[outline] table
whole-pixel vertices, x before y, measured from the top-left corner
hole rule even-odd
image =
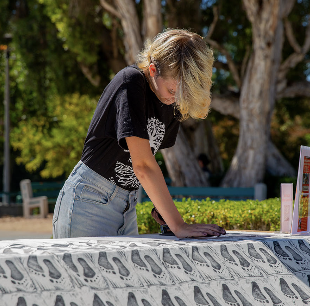
[[[263,305],[301,305],[310,304],[310,236],[294,236],[269,233],[237,232],[229,232],[226,236],[206,239],[180,239],[158,235],[144,235],[133,237],[112,237],[61,239],[14,240],[0,241],[0,306],[7,306],[163,306],[186,306],[201,305],[220,306],[225,305],[240,306]]]

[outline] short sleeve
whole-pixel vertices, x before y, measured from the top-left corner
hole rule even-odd
[[[146,139],[149,139],[147,128],[147,108],[145,88],[145,79],[142,73],[135,68],[129,67],[122,73],[124,73],[123,77],[124,81],[117,94],[115,99],[116,109],[116,118],[115,125],[117,140],[119,144],[123,149],[128,150],[127,144],[125,140],[126,137],[134,136]]]

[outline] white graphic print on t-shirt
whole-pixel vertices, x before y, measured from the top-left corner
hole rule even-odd
[[[152,149],[153,155],[155,155],[159,148],[163,140],[165,133],[165,124],[159,121],[159,120],[155,118],[151,118],[149,119],[148,120],[147,129],[149,137],[150,146]]]
[[[118,161],[115,168],[115,177],[111,177],[109,180],[114,183],[123,187],[132,188],[136,189],[139,188],[140,184],[137,178],[134,173],[132,166],[128,165]],[[147,128],[149,139],[150,146],[152,150],[153,155],[155,155],[159,148],[163,140],[165,133],[165,124],[155,118],[148,118]],[[128,159],[129,163],[132,164],[131,158]]]

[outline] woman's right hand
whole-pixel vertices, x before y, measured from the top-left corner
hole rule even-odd
[[[182,225],[177,228],[174,232],[175,236],[179,238],[200,237],[220,236],[226,234],[226,231],[221,227],[215,224],[188,224],[184,222]]]

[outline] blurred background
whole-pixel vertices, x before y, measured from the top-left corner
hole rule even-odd
[[[10,192],[19,191],[19,181],[28,177],[31,181],[51,182],[64,180],[80,158],[88,127],[99,97],[107,84],[120,69],[135,62],[135,57],[146,39],[151,39],[165,28],[184,28],[198,33],[203,36],[214,52],[215,60],[213,71],[212,106],[206,120],[187,120],[183,122],[175,147],[157,153],[156,158],[170,184],[176,186],[201,186],[252,187],[257,183],[263,182],[267,185],[268,197],[279,197],[280,182],[296,182],[300,145],[310,146],[310,0],[281,0],[277,1],[257,0],[162,0],[0,0],[0,96],[6,102],[0,106],[0,173],[0,186],[8,187],[4,181],[9,180]]]

